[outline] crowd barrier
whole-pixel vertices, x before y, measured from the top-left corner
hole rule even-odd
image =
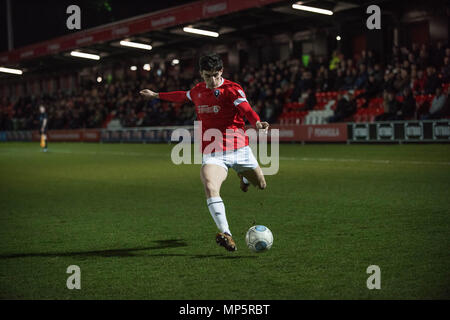
[[[365,123],[345,123],[310,125],[282,125],[276,124],[271,126],[272,129],[279,129],[279,142],[334,142],[359,143],[394,142],[399,143],[406,142],[450,142],[450,120],[431,120],[429,121],[396,121]],[[172,127],[146,127],[115,129],[91,129],[69,130],[49,130],[47,139],[51,142],[91,142],[114,143],[171,143],[172,132],[176,129],[183,128],[189,131],[193,142],[194,136],[194,126],[174,126]],[[0,141],[40,141],[39,131],[9,131],[0,133]]]
[[[101,129],[76,129],[72,130],[49,130],[47,134],[49,141],[58,142],[100,142],[101,134]],[[38,131],[6,131],[0,132],[0,141],[40,141],[40,135]]]
[[[405,142],[450,142],[450,120],[434,120],[432,121],[392,121],[369,123],[349,123],[348,134],[349,132],[348,142],[396,142],[400,143]]]

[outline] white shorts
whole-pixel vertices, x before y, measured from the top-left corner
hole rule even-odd
[[[202,166],[208,164],[215,164],[220,166],[224,168],[228,171],[229,168],[233,168],[237,173],[248,170],[252,170],[258,167],[258,163],[252,152],[251,148],[248,146],[246,146],[241,148],[233,150],[208,154],[204,154],[202,160]]]

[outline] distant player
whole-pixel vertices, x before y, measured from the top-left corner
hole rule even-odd
[[[266,182],[261,169],[248,144],[248,137],[244,132],[245,123],[244,116],[254,126],[258,129],[263,129],[267,132],[270,125],[266,122],[261,122],[259,117],[249,105],[242,87],[238,84],[223,78],[223,63],[220,57],[214,53],[200,58],[199,62],[200,74],[204,81],[198,84],[189,91],[178,91],[162,93],[157,93],[147,89],[142,90],[140,94],[150,99],[157,98],[168,101],[180,103],[190,101],[194,103],[198,120],[202,122],[202,136],[205,131],[212,128],[218,129],[222,132],[223,140],[219,142],[224,152],[208,152],[207,146],[212,142],[202,139],[202,151],[203,155],[200,175],[205,191],[209,210],[220,232],[216,236],[216,242],[230,251],[235,251],[236,247],[227,221],[224,204],[220,195],[221,184],[226,179],[229,167],[237,172],[241,182],[241,188],[245,193],[248,188],[249,182],[261,189],[266,189]],[[233,135],[228,134],[225,129],[234,130]]]
[[[46,111],[45,113],[45,108],[42,104],[39,107],[40,114],[39,119],[39,131],[41,140],[40,145],[42,149],[43,152],[47,152],[47,145],[48,147],[47,139],[47,135],[48,119]]]

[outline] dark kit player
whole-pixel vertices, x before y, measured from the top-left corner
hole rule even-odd
[[[230,251],[235,251],[236,247],[229,228],[225,212],[225,207],[220,194],[221,186],[227,176],[229,168],[233,168],[241,179],[241,188],[245,193],[248,188],[249,182],[261,189],[266,189],[266,182],[261,169],[248,144],[248,137],[244,131],[245,122],[244,117],[257,129],[263,129],[267,132],[270,125],[266,122],[261,122],[259,117],[249,105],[242,87],[238,84],[223,78],[223,62],[217,54],[210,54],[201,57],[199,62],[200,74],[204,81],[198,84],[189,91],[178,91],[162,93],[157,93],[147,89],[140,91],[141,95],[151,99],[156,98],[173,102],[183,102],[192,101],[195,105],[197,117],[202,125],[202,137],[207,130],[212,129],[220,130],[222,137],[220,144],[220,152],[211,152],[207,147],[211,142],[202,138],[202,163],[200,175],[205,191],[209,210],[220,232],[216,236],[216,242]]]
[[[40,146],[41,146],[43,152],[47,152],[47,135],[48,119],[47,114],[45,111],[45,107],[42,105],[40,105],[39,108],[40,113],[39,118],[39,131],[41,138]]]

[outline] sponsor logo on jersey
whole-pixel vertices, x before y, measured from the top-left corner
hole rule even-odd
[[[221,107],[217,105],[210,106],[208,105],[199,105],[201,106],[197,106],[198,113],[217,113],[219,112]]]

